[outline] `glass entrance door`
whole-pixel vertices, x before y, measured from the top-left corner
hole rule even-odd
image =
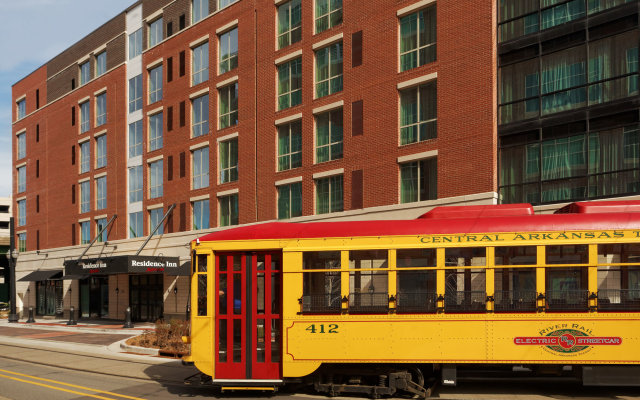
[[[216,379],[280,379],[281,347],[281,323],[280,319],[281,307],[281,252],[253,252],[251,253],[216,253],[215,284],[217,294],[215,302],[215,329]]]
[[[129,295],[132,317],[132,322],[155,322],[163,316],[163,274],[148,274],[146,275],[130,275],[129,280]]]

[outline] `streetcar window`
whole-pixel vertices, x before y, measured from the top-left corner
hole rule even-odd
[[[546,246],[546,264],[588,264],[588,245],[555,245],[553,246]]]
[[[486,278],[484,269],[450,269],[445,271],[445,312],[481,312],[486,310]]]
[[[605,311],[640,311],[640,267],[636,266],[598,266],[598,310]]]
[[[349,257],[350,281],[349,312],[356,312],[375,313],[388,311],[388,274],[387,270],[388,264],[388,250],[368,250],[364,251],[349,251]]]
[[[600,244],[598,247],[598,264],[623,263],[640,263],[640,244]]]
[[[587,268],[581,268],[545,268],[546,280],[546,302],[548,311],[586,311],[588,306],[588,292],[587,288],[588,274]]]
[[[495,247],[495,265],[533,265],[537,264],[537,250],[536,246],[516,246],[511,247]]]
[[[436,253],[436,249],[407,249],[403,250],[397,250],[396,255],[398,268],[407,268],[430,267],[435,267],[437,264]]]
[[[323,313],[339,313],[341,310],[341,276],[339,270],[341,266],[341,254],[338,250],[328,252],[307,252],[303,253],[303,284],[302,312]],[[324,271],[308,272],[306,271],[316,269],[333,270],[331,271]]]
[[[197,255],[197,272],[207,272],[207,255],[205,254],[201,254]]]
[[[500,268],[495,270],[494,303],[496,312],[511,312],[536,311],[536,277],[534,268]]]
[[[482,247],[471,247],[469,248],[445,248],[445,266],[482,266],[486,265],[486,248]]]
[[[397,272],[397,295],[396,310],[400,313],[432,313],[436,311],[436,301],[437,297],[436,284],[436,274],[435,270],[410,270],[400,271]],[[405,268],[435,267],[437,263],[436,253],[436,249],[408,249],[404,250],[397,250],[397,268]]]
[[[207,309],[207,275],[198,275],[198,289],[197,294],[198,292],[197,315],[200,316],[205,316],[208,314]]]

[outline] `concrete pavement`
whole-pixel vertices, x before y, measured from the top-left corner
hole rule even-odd
[[[122,323],[106,324],[102,321],[98,322],[79,322],[77,326],[67,326],[65,321],[44,321],[33,324],[17,323],[10,323],[3,318],[0,322],[0,357],[10,359],[75,370],[96,372],[104,374],[176,384],[198,372],[194,367],[183,366],[181,360],[136,353],[136,348],[122,348],[121,344],[129,338],[141,334],[146,330],[153,329],[153,325],[136,325],[134,329],[122,329]]]

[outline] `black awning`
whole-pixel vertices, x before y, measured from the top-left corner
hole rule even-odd
[[[62,276],[62,269],[53,269],[51,270],[40,270],[34,271],[25,276],[17,281],[42,281],[50,279],[60,279]]]
[[[177,275],[181,274],[173,271],[180,269],[179,261],[179,257],[144,256],[122,255],[99,258],[95,258],[76,260],[68,260],[64,262],[65,270],[65,274],[69,276],[82,276],[119,274],[134,273],[138,274],[151,273],[163,273]]]
[[[178,268],[166,269],[166,275],[171,276],[190,276],[191,272],[191,263],[192,262],[188,261],[180,265]]]
[[[61,278],[64,280],[81,280],[89,277],[91,275],[65,275]]]

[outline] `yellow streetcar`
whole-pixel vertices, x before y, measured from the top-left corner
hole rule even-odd
[[[576,202],[550,215],[535,215],[529,204],[436,208],[414,220],[298,223],[268,223],[213,232],[192,242],[191,314],[190,355],[184,357],[221,388],[275,388],[289,382],[311,382],[318,391],[333,395],[343,392],[361,392],[375,397],[403,392],[427,396],[425,378],[438,373],[444,384],[455,384],[458,370],[471,365],[535,371],[571,372],[586,384],[640,384],[640,201]]]

